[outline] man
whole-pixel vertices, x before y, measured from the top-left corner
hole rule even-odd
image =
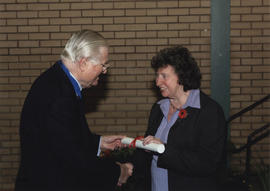
[[[81,90],[98,84],[99,75],[107,72],[108,50],[108,46],[104,38],[99,34],[93,31],[86,30],[73,34],[68,41],[61,55],[61,60],[56,63],[39,77],[33,84],[25,100],[21,115],[20,128],[21,150],[21,161],[15,187],[15,191],[82,191],[86,190],[91,191],[109,191],[114,190],[116,186],[126,182],[127,178],[132,174],[132,166],[130,163],[122,164],[98,157],[100,149],[113,149],[118,146],[123,136],[118,135],[110,136],[101,136],[94,134],[89,130],[83,109]]]

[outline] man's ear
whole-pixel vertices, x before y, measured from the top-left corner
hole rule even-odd
[[[87,66],[87,58],[81,58],[78,62],[79,70],[82,72],[86,70]]]

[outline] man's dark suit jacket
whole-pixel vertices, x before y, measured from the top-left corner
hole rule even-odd
[[[76,95],[73,86],[59,64],[55,64],[40,76],[33,84],[27,96],[22,110],[20,126],[21,152],[21,161],[15,187],[15,191],[85,191],[103,191],[114,190],[120,174],[120,169],[118,165],[107,159],[101,159],[97,157],[100,136],[94,134],[89,130],[83,109],[82,102]]]
[[[157,164],[159,168],[164,168],[168,170],[168,181],[169,191],[219,191],[217,187],[216,173],[220,166],[224,161],[226,134],[227,134],[224,114],[222,108],[213,100],[202,92],[200,92],[200,97],[201,109],[186,107],[187,117],[183,119],[178,118],[174,125],[171,128],[169,132],[165,151],[163,154],[159,155]],[[146,186],[143,186],[145,190],[150,190],[151,184],[150,170],[153,153],[138,151],[135,155],[134,163],[135,174],[142,186],[144,181]],[[163,115],[159,104],[155,103],[153,106],[150,114],[148,128],[145,135],[155,135],[163,117]]]

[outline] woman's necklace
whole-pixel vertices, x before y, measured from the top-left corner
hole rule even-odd
[[[181,106],[176,107],[173,103],[170,103],[171,106],[174,111],[181,109]]]

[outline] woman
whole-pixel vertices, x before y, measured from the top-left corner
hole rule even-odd
[[[211,191],[218,190],[216,180],[216,174],[223,157],[224,145],[226,138],[225,120],[223,110],[218,104],[199,89],[200,87],[201,74],[196,62],[187,49],[178,45],[177,47],[163,49],[157,55],[153,57],[151,63],[152,67],[156,72],[156,85],[160,90],[161,94],[164,98],[153,105],[149,119],[148,128],[145,135],[144,144],[155,143],[164,143],[166,148],[164,153],[159,155],[153,153],[142,151],[137,152],[135,158],[135,172],[138,177],[147,182],[146,190],[159,191]]]

